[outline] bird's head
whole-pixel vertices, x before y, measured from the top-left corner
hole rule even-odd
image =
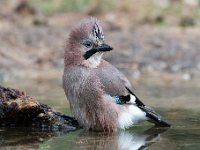
[[[93,18],[89,19],[88,19],[81,21],[81,23],[74,27],[71,32],[69,36],[69,37],[65,52],[65,64],[82,64],[91,67],[96,67],[100,63],[101,59],[103,53],[109,51],[113,49],[111,46],[107,45],[104,41],[104,36],[103,31],[101,25],[97,19]]]

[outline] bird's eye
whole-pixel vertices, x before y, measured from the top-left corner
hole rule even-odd
[[[89,48],[92,46],[92,42],[90,41],[86,41],[82,44],[86,47]]]

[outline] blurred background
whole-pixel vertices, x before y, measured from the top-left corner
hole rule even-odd
[[[200,59],[200,29],[200,0],[194,0],[111,0],[109,1],[103,0],[2,0],[0,2],[0,83],[4,85],[24,90],[32,96],[59,109],[61,105],[66,105],[66,99],[62,87],[63,59],[63,53],[68,34],[72,27],[82,19],[88,18],[92,16],[98,18],[102,22],[107,43],[114,47],[114,51],[108,53],[105,58],[121,70],[130,80],[133,84],[136,92],[144,99],[144,101],[155,107],[183,108],[199,108],[200,106],[196,104],[200,95],[199,89]],[[188,97],[195,102],[187,104]]]
[[[167,120],[172,124],[172,128],[152,142],[155,145],[148,144],[147,146],[154,150],[167,149],[199,149],[200,145],[199,140],[200,130],[199,126],[200,122],[199,116],[200,116],[200,48],[200,0],[108,0],[0,0],[0,85],[14,88],[26,91],[27,94],[52,107],[59,111],[70,114],[69,106],[66,97],[62,88],[62,77],[64,65],[63,60],[64,47],[71,28],[83,19],[92,17],[97,17],[102,23],[106,40],[114,49],[105,56],[105,59],[113,64],[128,77],[132,84],[134,91],[146,105],[152,107]],[[49,140],[46,139],[42,130],[36,133],[23,129],[9,130],[11,129],[0,128],[0,148],[35,149],[66,149],[67,142],[76,147],[85,146],[92,149],[108,145],[109,149],[116,149],[113,141],[120,145],[120,137],[110,137],[95,135],[90,136],[84,135],[82,139],[77,140],[72,137],[80,137],[79,131]],[[125,146],[130,146],[137,142],[137,134],[130,133],[126,138],[121,138],[122,142],[132,140],[131,144]],[[146,138],[145,133],[141,133],[143,143],[145,138],[147,144],[151,142],[151,138]],[[134,133],[138,128],[148,128],[140,124],[133,129]],[[154,131],[151,137],[156,137]],[[101,144],[103,140],[106,144]]]
[[[199,91],[200,59],[200,33],[199,29],[200,25],[200,0],[111,0],[109,1],[103,0],[1,0],[0,2],[0,83],[4,85],[24,90],[28,93],[42,101],[52,99],[52,106],[56,107],[67,103],[62,89],[63,55],[65,45],[70,29],[82,19],[88,18],[92,16],[98,18],[102,22],[107,43],[114,47],[114,51],[108,53],[105,58],[120,69],[130,80],[134,86],[137,93],[147,102],[155,106],[189,108],[199,107],[196,104],[200,95]],[[195,102],[186,105],[189,96]],[[157,97],[157,101],[153,100]]]

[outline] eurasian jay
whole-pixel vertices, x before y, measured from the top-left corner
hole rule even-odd
[[[64,64],[63,85],[65,93],[69,102],[72,113],[77,120],[84,128],[97,131],[115,131],[118,129],[124,129],[129,127],[138,122],[147,120],[158,126],[170,127],[170,124],[163,120],[161,118],[154,110],[144,105],[136,95],[131,90],[131,84],[123,74],[114,66],[102,58],[102,55],[106,52],[113,50],[113,48],[105,43],[102,27],[99,21],[94,18],[84,20],[72,29],[67,42],[64,55]]]

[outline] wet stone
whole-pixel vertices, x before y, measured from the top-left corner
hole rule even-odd
[[[46,105],[40,103],[35,99],[30,97],[23,92],[15,89],[9,88],[7,88],[0,86],[0,126],[14,127],[21,126],[33,126],[38,128],[55,129],[59,126],[59,129],[75,130],[75,129],[79,128],[77,121],[72,117],[66,115],[62,113],[58,112]]]

